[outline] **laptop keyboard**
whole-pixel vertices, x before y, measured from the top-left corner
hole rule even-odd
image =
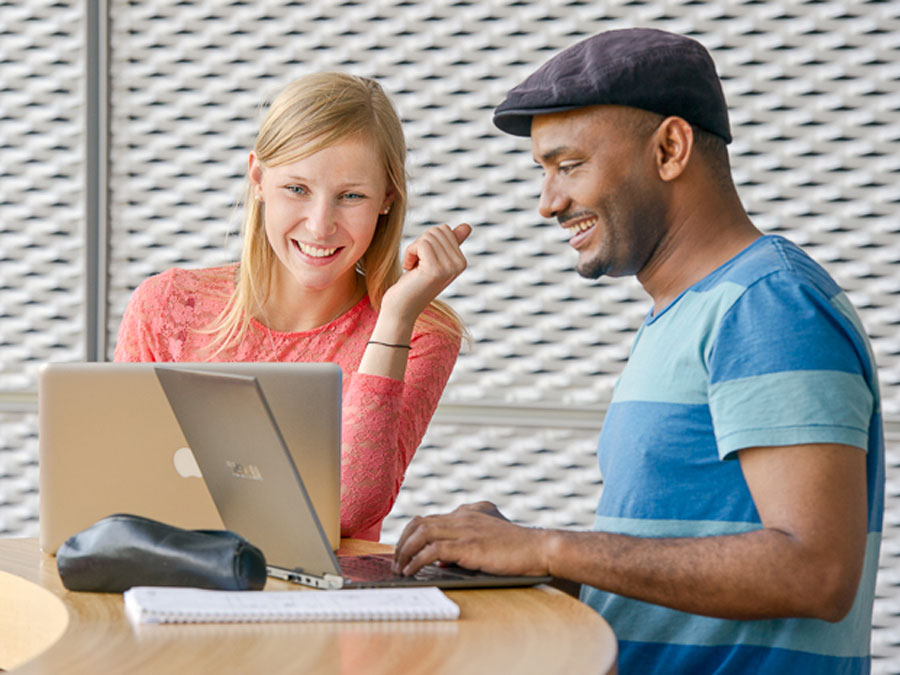
[[[389,555],[360,555],[356,556],[342,556],[338,558],[342,573],[355,581],[375,581],[412,578],[421,581],[425,581],[445,579],[458,579],[473,575],[471,571],[460,568],[445,568],[434,565],[427,565],[410,578],[395,574],[391,570],[393,557]]]

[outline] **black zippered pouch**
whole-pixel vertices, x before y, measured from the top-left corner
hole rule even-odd
[[[122,592],[134,586],[183,586],[227,590],[261,590],[266,582],[266,563],[262,551],[234,532],[227,530],[187,530],[133,514],[115,514],[104,518],[66,540],[56,553],[58,570],[64,586],[71,591]]]

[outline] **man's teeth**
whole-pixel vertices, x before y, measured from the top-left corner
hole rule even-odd
[[[312,257],[327,257],[333,255],[338,250],[337,247],[333,248],[323,248],[313,247],[300,242],[296,242],[299,249],[305,254]]]
[[[597,222],[598,218],[591,218],[591,219],[580,221],[570,226],[567,226],[567,230],[573,235],[587,230],[594,226]]]

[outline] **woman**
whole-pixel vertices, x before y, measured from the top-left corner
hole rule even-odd
[[[115,354],[116,361],[331,361],[343,370],[341,536],[378,540],[383,520],[392,507],[407,468],[431,418],[456,359],[465,329],[451,309],[434,298],[467,266],[459,246],[472,230],[468,225],[433,227],[411,244],[400,262],[399,249],[406,206],[405,143],[399,117],[380,86],[374,80],[334,72],[307,76],[289,85],[271,104],[249,158],[241,259],[240,264],[201,270],[172,269],[143,281],[133,294],[120,327]]]

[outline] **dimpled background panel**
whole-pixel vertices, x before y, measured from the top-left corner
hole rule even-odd
[[[723,79],[735,136],[730,152],[740,196],[760,228],[792,237],[828,268],[859,307],[879,360],[886,418],[891,429],[900,428],[900,275],[898,268],[900,141],[900,5],[894,2],[826,0],[627,1],[467,0],[268,1],[110,0],[110,223],[108,356],[130,291],[145,277],[173,265],[207,266],[235,259],[239,249],[235,203],[240,197],[246,157],[260,117],[259,104],[295,76],[315,70],[338,69],[378,78],[397,104],[407,132],[411,197],[408,238],[432,223],[469,221],[477,228],[465,247],[471,266],[446,294],[472,330],[473,348],[461,356],[436,418],[416,458],[383,534],[394,542],[409,515],[448,509],[471,499],[494,498],[518,521],[538,525],[588,527],[600,485],[592,448],[606,401],[649,303],[634,279],[585,281],[572,272],[574,259],[561,230],[535,212],[541,177],[530,157],[528,141],[502,135],[490,124],[490,111],[511,87],[557,50],[602,29],[642,25],[689,33],[710,48]],[[3,2],[3,87],[0,91],[0,145],[24,166],[5,165],[0,188],[1,242],[0,331],[4,390],[32,392],[37,362],[78,359],[83,350],[81,323],[79,79],[81,75],[80,3]],[[900,520],[890,499],[873,643],[876,672],[900,672],[895,531]],[[33,417],[11,414],[3,452],[36,453]],[[35,493],[12,490],[0,495],[0,519],[23,503],[36,505]],[[897,454],[889,455],[889,493],[896,497]],[[14,461],[2,471],[28,478]],[[528,424],[506,419],[525,410]]]
[[[431,223],[469,221],[477,228],[465,248],[472,264],[447,295],[469,323],[477,347],[461,358],[445,398],[449,403],[479,400],[595,406],[604,404],[648,303],[634,280],[585,281],[572,274],[573,257],[560,230],[535,214],[540,180],[526,140],[501,135],[490,124],[490,112],[508,88],[558,49],[599,30],[641,24],[690,33],[713,51],[732,107],[734,171],[742,198],[760,228],[792,237],[828,267],[862,309],[882,367],[887,415],[900,414],[896,382],[898,299],[896,218],[898,155],[890,150],[896,143],[896,7],[882,3],[790,2],[778,7],[756,2],[692,3],[608,2],[467,2],[225,3],[214,9],[206,2],[112,2],[112,244],[109,331],[112,339],[131,289],[149,274],[177,264],[208,265],[235,259],[238,248],[235,202],[240,198],[246,155],[259,119],[258,104],[295,76],[315,70],[336,69],[377,77],[395,100],[404,120],[410,148],[411,205],[408,232],[411,238]]]
[[[33,402],[37,366],[46,360],[78,360],[84,355],[84,241],[82,232],[84,168],[83,134],[84,12],[78,0],[3,0],[0,4],[0,238],[0,536],[36,536],[38,519],[37,428]]]
[[[35,449],[37,438],[37,420],[35,414],[18,415],[0,413],[0,536],[38,536],[38,463]]]
[[[36,366],[46,360],[70,360],[82,357],[84,348],[82,311],[84,300],[81,224],[83,219],[83,59],[83,12],[78,1],[62,2],[47,0],[0,1],[0,155],[3,159],[0,169],[0,391],[5,392],[34,388]]]

